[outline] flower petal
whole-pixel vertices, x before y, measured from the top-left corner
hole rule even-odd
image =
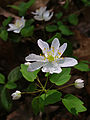
[[[54,58],[55,57],[59,48],[60,44],[58,38],[55,38],[52,42],[51,46],[51,50],[53,54]]]
[[[27,70],[30,72],[34,71],[40,68],[46,64],[48,63],[40,62],[34,62],[30,64]]]
[[[61,68],[62,67],[71,67],[76,65],[77,63],[78,65],[78,61],[76,59],[68,57],[63,58],[65,59],[60,59],[57,61]]]
[[[53,11],[50,15],[50,12],[49,15],[47,14],[49,16],[44,15],[44,19],[45,21],[49,21],[52,17],[53,15]]]
[[[57,55],[58,56],[60,57],[64,52],[65,51],[67,47],[67,43],[64,43],[59,49]]]
[[[16,33],[20,33],[21,29],[22,28],[18,29],[17,29],[12,32]]]
[[[38,41],[38,45],[41,49],[47,58],[48,55],[47,52],[49,51],[49,47],[48,43],[43,41],[40,39]]]
[[[15,25],[13,24],[9,24],[10,29],[9,27],[7,30],[8,31],[12,31],[17,29]]]
[[[62,70],[58,64],[54,64],[50,62],[49,63],[44,66],[43,65],[42,72],[48,72],[52,74],[55,73],[60,73]]]
[[[27,61],[44,61],[44,57],[42,56],[37,55],[33,54],[29,54],[25,59]]]
[[[43,19],[43,17],[41,16],[34,16],[34,19],[40,21],[44,20]]]

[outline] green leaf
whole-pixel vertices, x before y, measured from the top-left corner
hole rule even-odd
[[[4,75],[0,73],[0,84],[5,84],[5,76]]]
[[[20,70],[24,78],[28,81],[33,82],[37,77],[37,75],[40,70],[37,70],[32,72],[28,72],[27,70],[28,66],[23,64],[21,64],[21,69]]]
[[[72,68],[63,68],[61,73],[59,74],[52,74],[50,77],[50,81],[55,84],[58,85],[62,85],[69,81],[71,77],[70,73],[71,69]]]
[[[25,26],[26,27],[30,26],[33,22],[34,23],[35,20],[34,19],[30,19],[26,21]]]
[[[17,84],[13,82],[6,82],[8,83],[4,86],[8,89],[15,89],[17,86]]]
[[[21,38],[21,36],[13,33],[10,33],[10,34],[9,38],[11,42],[17,43],[20,42]]]
[[[69,5],[69,0],[66,0],[64,6],[63,7],[64,9],[68,9]]]
[[[31,27],[24,27],[21,31],[21,35],[24,37],[29,37],[33,35],[34,30],[34,26],[29,26]]]
[[[69,35],[73,35],[73,32],[65,25],[61,25],[60,24],[59,29],[61,32],[63,34],[67,36]]]
[[[55,39],[53,38],[58,38],[60,41],[61,35],[60,33],[56,33],[53,37],[46,41],[49,43],[50,43]]]
[[[78,16],[74,14],[72,14],[68,16],[68,20],[70,24],[71,23],[73,25],[77,25],[78,23]]]
[[[5,87],[4,86],[1,92],[1,102],[4,108],[8,111],[10,111],[12,106],[12,104],[10,100],[9,100],[7,96],[7,92]]]
[[[63,13],[61,12],[58,13],[54,16],[59,20],[63,15]]]
[[[13,82],[17,81],[18,80],[22,77],[22,75],[20,71],[20,67],[19,66],[15,68],[9,73],[8,77],[8,81]]]
[[[89,66],[88,68],[88,64],[86,64],[81,61],[81,62],[78,63],[78,64],[74,66],[74,68],[79,70],[82,71],[90,71]]]
[[[12,18],[10,15],[8,18],[4,20],[2,24],[3,24],[4,28],[6,26],[11,22]]]
[[[84,104],[80,99],[75,96],[71,94],[67,94],[67,96],[66,94],[62,100],[63,103],[68,110],[70,112],[75,115],[76,115],[80,112],[83,112],[87,110],[83,105]]]
[[[46,105],[51,104],[53,104],[61,100],[62,93],[56,90],[47,90],[49,91],[45,94],[43,94],[40,96],[44,101],[45,106]]]
[[[90,1],[88,0],[81,0],[86,6],[90,6]]]
[[[44,102],[42,98],[40,97],[35,97],[32,101],[32,107],[35,114],[36,116],[41,110],[43,113],[44,109]]]
[[[8,32],[4,29],[2,29],[0,33],[0,38],[4,40],[5,41],[7,41],[8,37]]]
[[[30,0],[27,2],[23,2],[18,6],[12,5],[8,5],[8,7],[10,7],[19,11],[19,15],[22,16],[24,16],[26,12],[28,9],[29,8],[30,8],[35,1],[36,0]]]
[[[49,32],[54,32],[58,30],[56,29],[58,29],[56,25],[47,25],[46,27],[46,31]]]
[[[30,84],[26,90],[26,91],[31,92],[35,91],[37,87],[35,84],[36,83],[30,83]]]

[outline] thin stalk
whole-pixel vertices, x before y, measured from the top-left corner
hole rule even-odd
[[[74,85],[74,83],[67,85],[57,89],[58,90],[60,90],[68,87]]]
[[[37,80],[41,86],[44,91],[44,88],[38,77],[37,76]]]
[[[21,92],[21,94],[32,94],[37,93],[43,90],[37,90],[39,91],[29,92]]]
[[[44,87],[45,89],[48,81],[48,77],[47,77]]]

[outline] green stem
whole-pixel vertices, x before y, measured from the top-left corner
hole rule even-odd
[[[58,90],[60,90],[68,87],[74,85],[74,83],[67,85],[57,89]]]
[[[32,94],[37,93],[43,90],[37,90],[39,91],[29,92],[21,92],[21,94]]]
[[[38,77],[37,76],[37,80],[41,86],[44,91],[44,88]]]
[[[45,89],[48,81],[48,77],[47,77],[44,87]]]

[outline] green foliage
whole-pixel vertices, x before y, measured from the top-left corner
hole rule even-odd
[[[8,111],[10,111],[12,106],[12,104],[8,97],[9,97],[7,92],[6,87],[3,87],[2,91],[1,92],[1,102],[4,108]]]
[[[65,36],[73,35],[73,32],[65,25],[60,25],[59,27],[59,31],[60,30],[62,34],[67,35]]]
[[[61,99],[62,93],[56,90],[48,90],[48,92],[44,94],[43,93],[40,97],[43,99],[45,105],[53,104],[60,101]]]
[[[4,40],[5,41],[7,41],[8,37],[8,33],[7,30],[3,29],[0,29],[0,38]]]
[[[16,43],[20,42],[21,38],[21,36],[17,34],[11,33],[10,32],[9,40],[12,42]]]
[[[0,84],[5,84],[5,76],[4,75],[0,73]]]
[[[34,111],[34,113],[37,115],[41,110],[43,113],[44,109],[45,104],[46,105],[53,104],[61,100],[62,93],[56,90],[48,90],[48,92],[44,94],[43,94],[40,96],[34,98],[32,102],[32,107]]]
[[[53,37],[46,41],[49,43],[51,43],[52,42],[54,38],[56,38],[60,39],[61,38],[61,34],[60,33],[56,33]]]
[[[64,13],[60,12],[56,14],[55,13],[55,17],[59,20],[63,15],[63,14]]]
[[[87,64],[82,61],[81,61],[76,65],[73,67],[81,71],[90,71],[90,68],[89,70],[88,64]]]
[[[4,86],[8,89],[15,89],[17,86],[17,84],[13,82],[9,82],[11,81],[7,82],[8,83]]]
[[[67,96],[66,94],[62,100],[63,103],[68,110],[70,112],[75,115],[78,115],[79,112],[83,112],[87,110],[83,105],[84,104],[80,99],[75,96],[71,94],[67,94]]]
[[[86,6],[90,6],[90,0],[81,0]]]
[[[31,92],[35,91],[37,87],[34,82],[32,83],[30,83],[27,89],[26,90],[26,91]]]
[[[27,27],[31,25],[32,25],[32,22],[33,24],[35,20],[34,19],[30,19],[25,22],[25,27]]]
[[[28,66],[23,64],[21,64],[21,69],[20,70],[24,78],[28,81],[33,82],[37,77],[37,73],[38,75],[39,70],[37,70],[32,72],[28,72],[27,70]]]
[[[22,16],[23,16],[27,13],[26,12],[32,5],[35,1],[36,0],[30,0],[27,2],[23,2],[18,6],[12,5],[8,5],[8,7],[10,7],[19,11],[19,15]]]
[[[64,9],[68,9],[69,5],[69,0],[66,0],[64,6],[63,7]]]
[[[27,26],[29,27],[24,27],[21,31],[21,35],[24,37],[29,37],[33,35],[34,30],[34,26]]]
[[[41,110],[43,113],[44,109],[44,103],[43,99],[39,96],[37,97],[35,97],[32,102],[32,107],[35,114],[36,116]]]
[[[55,84],[59,86],[64,84],[70,80],[71,76],[70,74],[71,68],[63,68],[61,73],[59,74],[52,74],[50,77],[50,81]]]
[[[73,14],[69,15],[68,18],[69,23],[71,23],[73,25],[77,25],[78,23],[78,19],[77,15]]]
[[[8,81],[11,82],[15,82],[21,78],[22,76],[20,71],[20,67],[19,66],[15,68],[9,73],[8,77]]]
[[[12,18],[10,15],[8,18],[3,21],[3,23],[2,23],[4,27],[5,27],[11,22]]]
[[[58,30],[56,29],[58,29],[56,25],[47,25],[46,27],[46,31],[49,32],[54,32]]]

